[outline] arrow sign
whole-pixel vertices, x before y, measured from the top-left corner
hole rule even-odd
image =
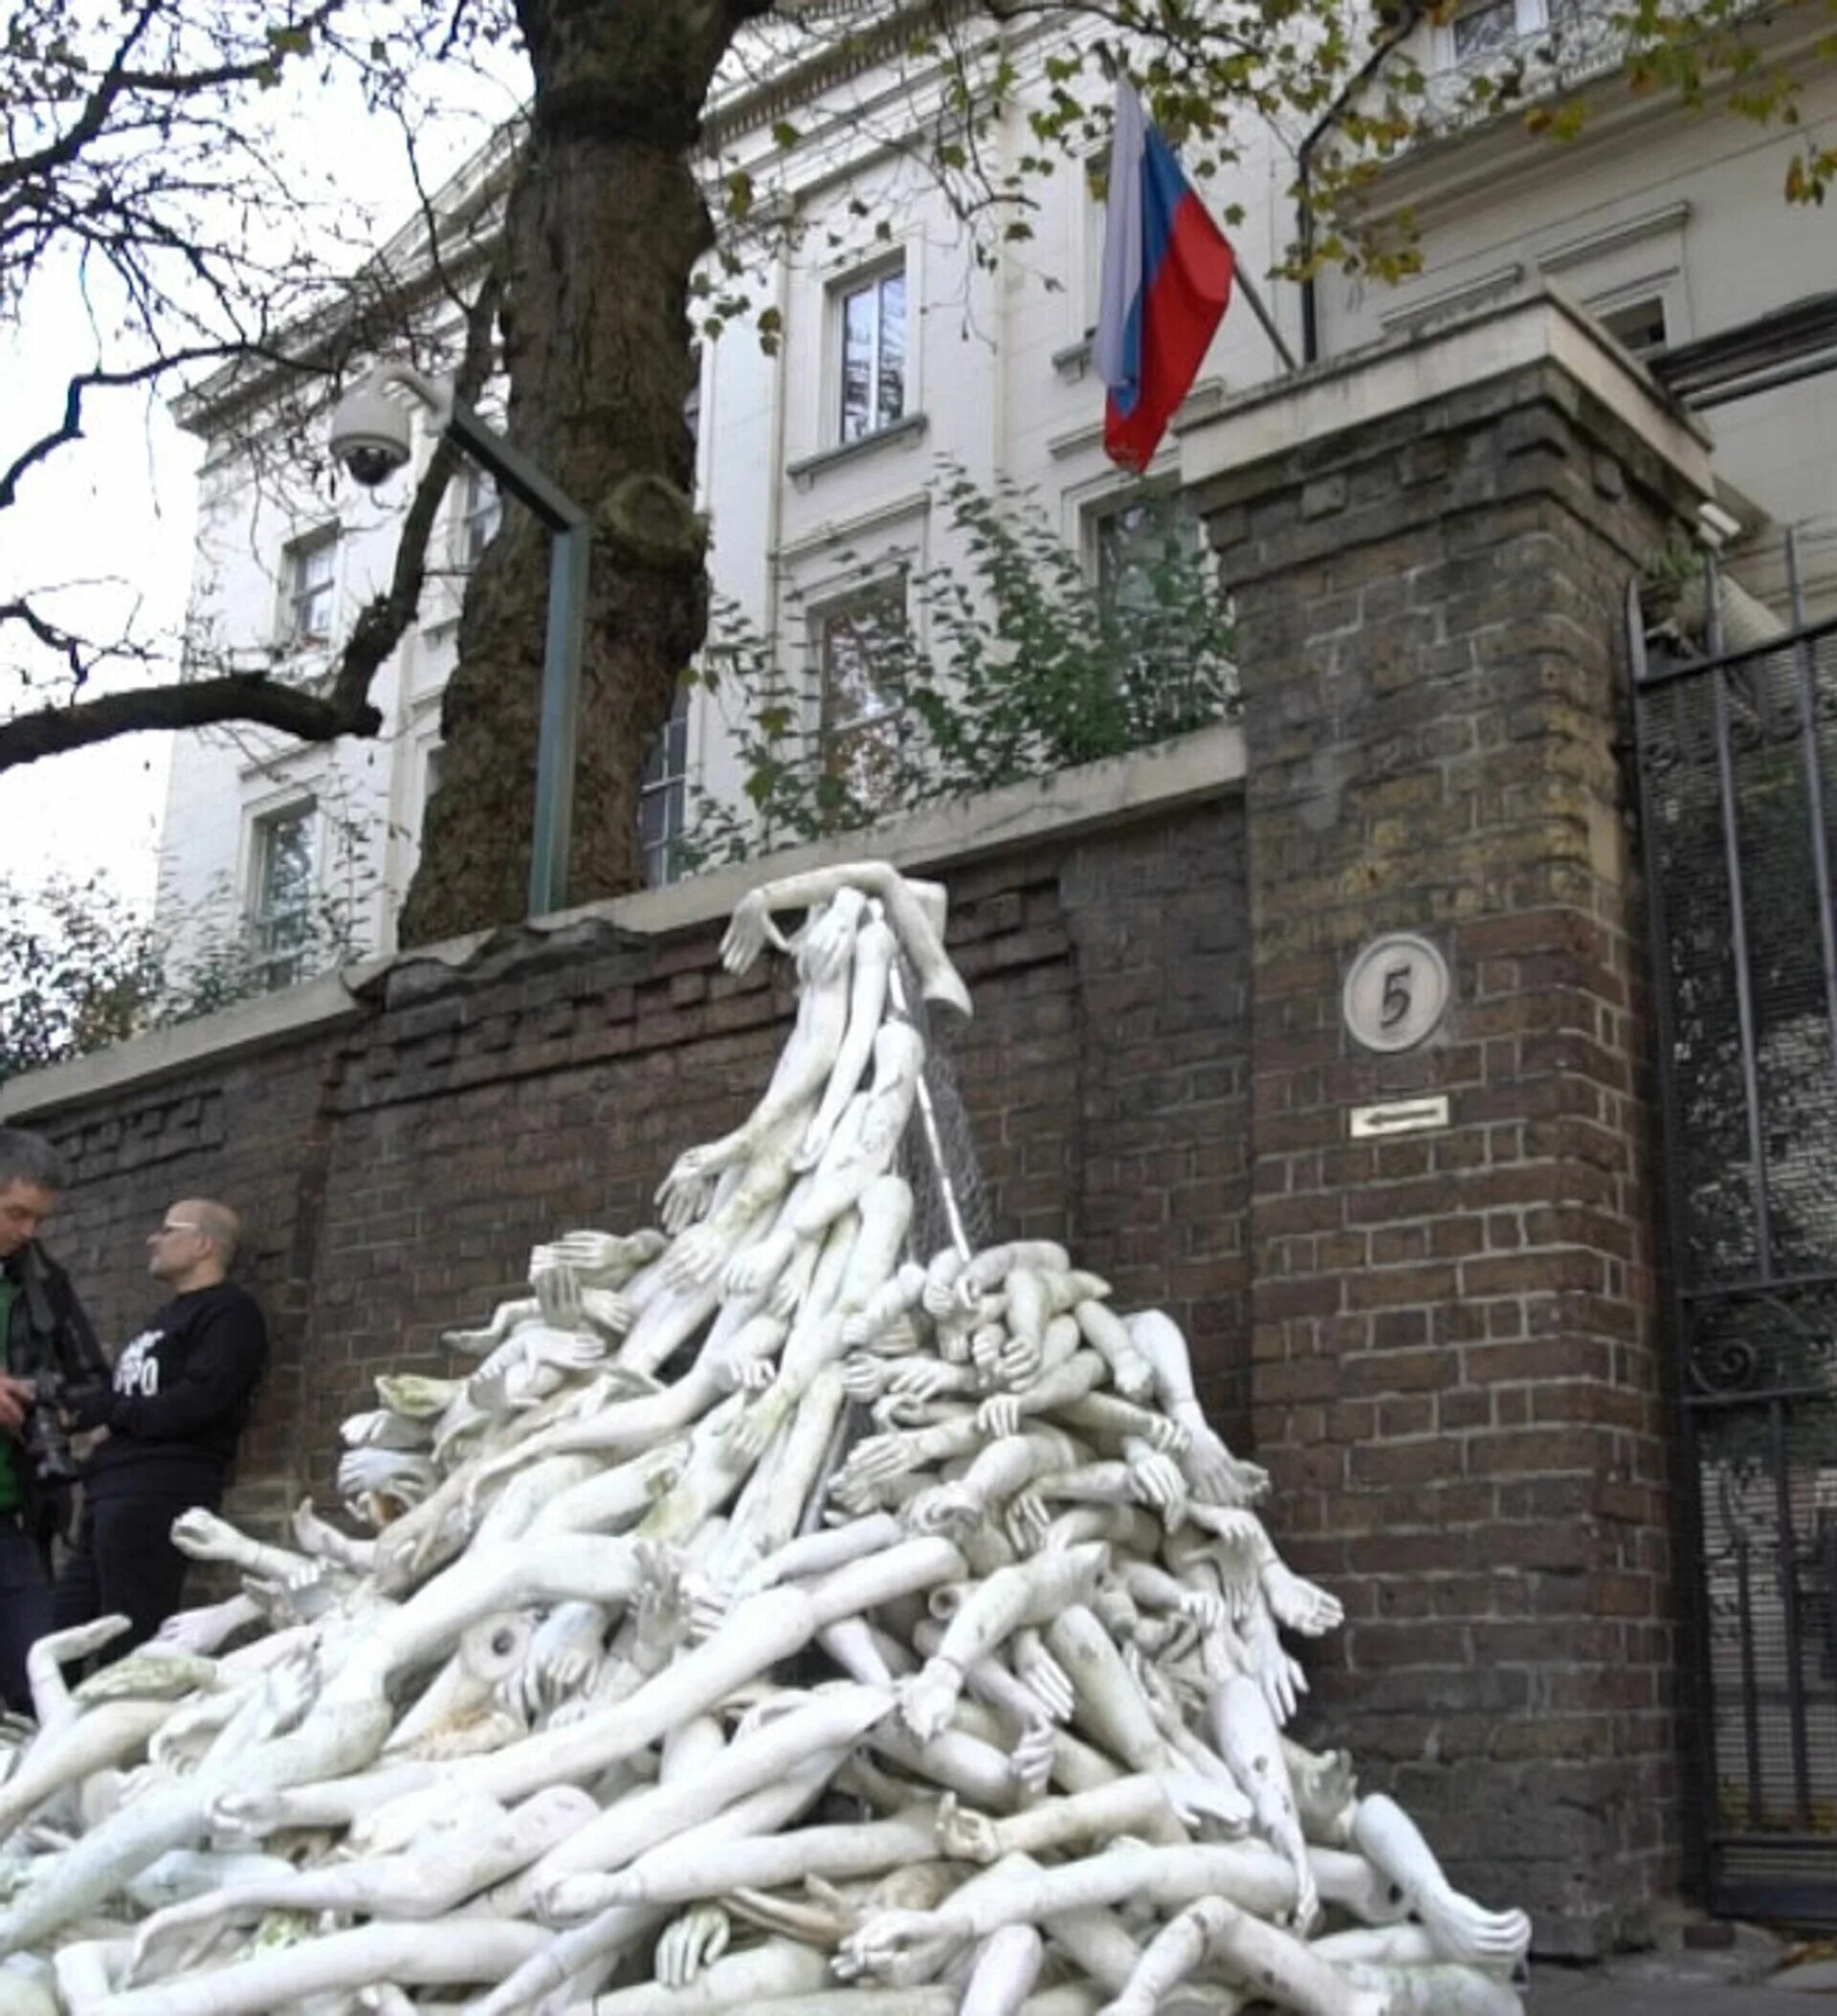
[[[1450,1124],[1450,1102],[1447,1094],[1351,1109],[1348,1131],[1354,1140],[1446,1129]]]

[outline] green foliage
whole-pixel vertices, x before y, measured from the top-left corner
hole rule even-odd
[[[729,722],[744,775],[744,809],[697,795],[680,854],[691,870],[738,861],[941,799],[956,798],[1153,744],[1227,716],[1237,703],[1230,617],[1196,527],[1173,496],[1140,489],[1097,527],[1098,579],[1060,539],[1028,492],[1005,482],[991,494],[948,463],[936,494],[966,562],[903,578],[863,569],[859,595],[802,611],[807,663],[793,669],[732,607],[717,609],[701,678],[716,693],[741,700],[741,718]]]
[[[354,952],[347,907],[323,895],[290,932],[283,959],[260,948],[234,920],[226,888],[206,906],[206,927],[195,949],[182,954],[98,875],[83,880],[55,877],[33,889],[0,880],[0,939],[8,948],[0,977],[0,1081],[110,1047],[150,1030],[204,1016],[322,969]]]
[[[137,1032],[159,987],[158,945],[149,927],[96,876],[82,883],[60,878],[30,892],[0,881],[0,933],[8,946],[5,969],[0,978],[0,1080],[116,1043]]]

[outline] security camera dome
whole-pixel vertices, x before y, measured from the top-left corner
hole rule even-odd
[[[365,382],[345,394],[333,414],[330,435],[331,450],[359,484],[374,488],[409,462],[412,446],[411,421],[406,407],[373,381]]]
[[[371,488],[382,484],[404,466],[407,458],[397,442],[363,441],[343,444],[343,455],[345,466],[354,480],[365,487]]]

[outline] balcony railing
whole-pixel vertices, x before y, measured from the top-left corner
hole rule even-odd
[[[1550,0],[1543,25],[1525,28],[1512,0],[1497,0],[1459,17],[1446,33],[1442,47],[1464,33],[1467,49],[1451,62],[1426,66],[1426,88],[1419,104],[1424,139],[1436,138],[1488,120],[1504,110],[1526,107],[1546,97],[1568,92],[1617,68],[1627,57],[1631,33],[1606,6],[1589,6],[1586,0]]]

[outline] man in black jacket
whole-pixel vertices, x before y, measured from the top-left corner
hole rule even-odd
[[[48,1565],[51,1540],[66,1524],[75,1472],[58,1408],[106,1385],[107,1367],[90,1324],[63,1272],[39,1244],[38,1232],[56,1206],[65,1179],[51,1144],[24,1129],[0,1128],[0,1692],[10,1709],[31,1711],[24,1658],[33,1641],[51,1628],[52,1593]]]
[[[117,1611],[129,1617],[132,1628],[106,1649],[111,1659],[145,1641],[179,1606],[187,1562],[169,1539],[173,1518],[193,1506],[216,1508],[266,1354],[266,1325],[254,1296],[227,1277],[241,1236],[235,1212],[205,1198],[173,1203],[149,1239],[149,1272],[172,1296],[118,1356],[111,1385],[77,1397],[65,1412],[70,1428],[104,1431],[81,1469],[85,1501],[76,1541],[55,1589],[54,1619],[59,1629]]]

